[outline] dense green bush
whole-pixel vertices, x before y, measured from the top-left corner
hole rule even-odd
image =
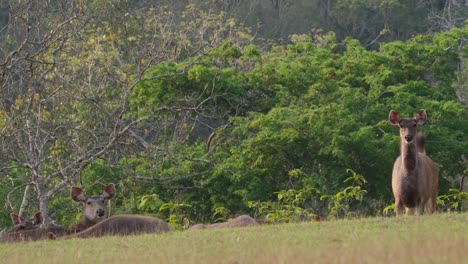
[[[468,26],[428,35],[417,35],[408,40],[383,43],[371,50],[352,37],[338,42],[334,33],[291,36],[285,44],[264,43],[255,45],[249,31],[224,15],[206,12],[190,5],[181,15],[181,20],[161,20],[175,15],[166,9],[128,10],[120,27],[113,12],[91,17],[95,23],[85,23],[75,43],[68,43],[58,57],[66,63],[64,69],[44,70],[45,80],[54,80],[43,85],[46,96],[64,90],[65,106],[53,96],[43,100],[39,92],[17,96],[14,107],[0,109],[0,126],[11,141],[3,140],[4,152],[15,158],[15,166],[3,156],[0,195],[4,201],[11,190],[18,190],[10,195],[12,202],[21,204],[21,189],[26,183],[51,189],[60,182],[87,187],[86,193],[99,193],[103,185],[114,181],[118,193],[112,202],[115,213],[138,213],[158,216],[181,228],[190,223],[221,221],[242,213],[271,218],[275,221],[292,221],[302,215],[329,214],[338,217],[357,214],[367,215],[378,214],[393,201],[390,182],[393,163],[399,152],[398,130],[388,122],[388,112],[393,109],[405,116],[411,116],[422,107],[427,110],[429,120],[422,129],[427,135],[426,153],[441,167],[440,191],[445,206],[459,208],[451,201],[465,196],[448,190],[456,187],[457,179],[466,168],[466,150],[468,146],[468,108],[457,95],[457,89],[464,88],[459,79],[460,61],[468,57],[466,41]],[[50,215],[64,225],[77,222],[80,206],[71,201],[67,185],[49,201]],[[26,126],[30,136],[29,124],[21,115],[35,121],[45,140],[39,151],[17,150],[14,143],[22,143],[13,128]],[[30,166],[27,153],[38,154],[40,166]],[[0,224],[8,224],[8,213],[0,214]],[[98,71],[93,75],[86,75],[92,71],[82,66],[83,61],[89,62],[89,68]],[[32,213],[38,202],[33,201],[28,211]],[[44,58],[52,57],[54,50],[42,54]],[[10,118],[17,118],[18,124],[9,122]],[[41,180],[49,179],[46,185],[40,185]],[[153,45],[161,49],[143,49]],[[147,61],[146,52],[153,56]],[[135,22],[144,18],[145,24]],[[137,60],[128,54],[139,55]],[[124,2],[121,8],[130,8]],[[39,197],[33,192],[33,200]]]

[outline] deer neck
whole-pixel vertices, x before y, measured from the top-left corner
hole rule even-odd
[[[96,222],[92,221],[83,215],[80,222],[77,225],[75,229],[77,229],[74,231],[78,232],[82,231],[96,224]]]
[[[414,142],[408,143],[403,140],[401,142],[401,159],[403,164],[402,164],[406,171],[410,173],[416,170],[418,163],[418,158],[417,147],[415,143]]]

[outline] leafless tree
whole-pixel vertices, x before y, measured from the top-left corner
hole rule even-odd
[[[46,222],[50,221],[48,208],[50,199],[60,191],[75,183],[82,172],[87,166],[98,159],[103,159],[118,162],[131,137],[141,147],[157,148],[157,142],[149,140],[137,126],[145,123],[149,116],[155,115],[158,109],[144,115],[129,117],[129,99],[132,92],[140,81],[168,77],[164,75],[147,77],[145,73],[153,65],[167,60],[176,61],[195,56],[203,57],[210,49],[221,44],[230,30],[211,26],[194,12],[187,12],[185,19],[192,24],[185,27],[177,27],[180,17],[170,11],[153,7],[137,9],[124,5],[118,6],[104,1],[96,3],[104,6],[87,7],[84,2],[63,0],[51,1],[7,1],[4,5],[8,7],[9,14],[7,23],[0,29],[0,38],[6,39],[0,43],[0,129],[1,133],[0,180],[4,182],[7,175],[16,170],[25,175],[14,175],[22,184],[12,187],[11,193],[23,190],[19,214],[23,215],[33,194],[37,194],[37,200]],[[192,121],[176,121],[184,123],[200,123],[206,113],[199,111],[201,106],[219,95],[211,94],[194,104],[161,107],[160,111],[170,111],[181,114]],[[188,68],[184,68],[173,74],[184,74]],[[158,128],[165,127],[171,122],[166,120],[166,124],[157,124]],[[8,207],[15,207],[11,201],[7,201]]]

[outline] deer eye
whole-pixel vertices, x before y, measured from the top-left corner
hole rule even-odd
[[[91,202],[89,201],[88,200],[87,205],[91,205]]]

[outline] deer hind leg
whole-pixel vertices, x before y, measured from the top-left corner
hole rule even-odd
[[[415,208],[415,213],[416,215],[420,215],[424,214],[425,204],[425,203],[420,202]]]
[[[412,208],[408,207],[405,207],[406,216],[407,215],[414,215],[416,210],[416,207],[410,207]]]
[[[395,212],[397,216],[400,215],[404,214],[405,207],[404,206],[402,202],[398,199],[396,199],[395,202]]]
[[[434,212],[435,211],[436,203],[436,198],[432,197],[429,199],[428,199],[426,203],[424,208],[425,212],[426,212],[430,214]]]

